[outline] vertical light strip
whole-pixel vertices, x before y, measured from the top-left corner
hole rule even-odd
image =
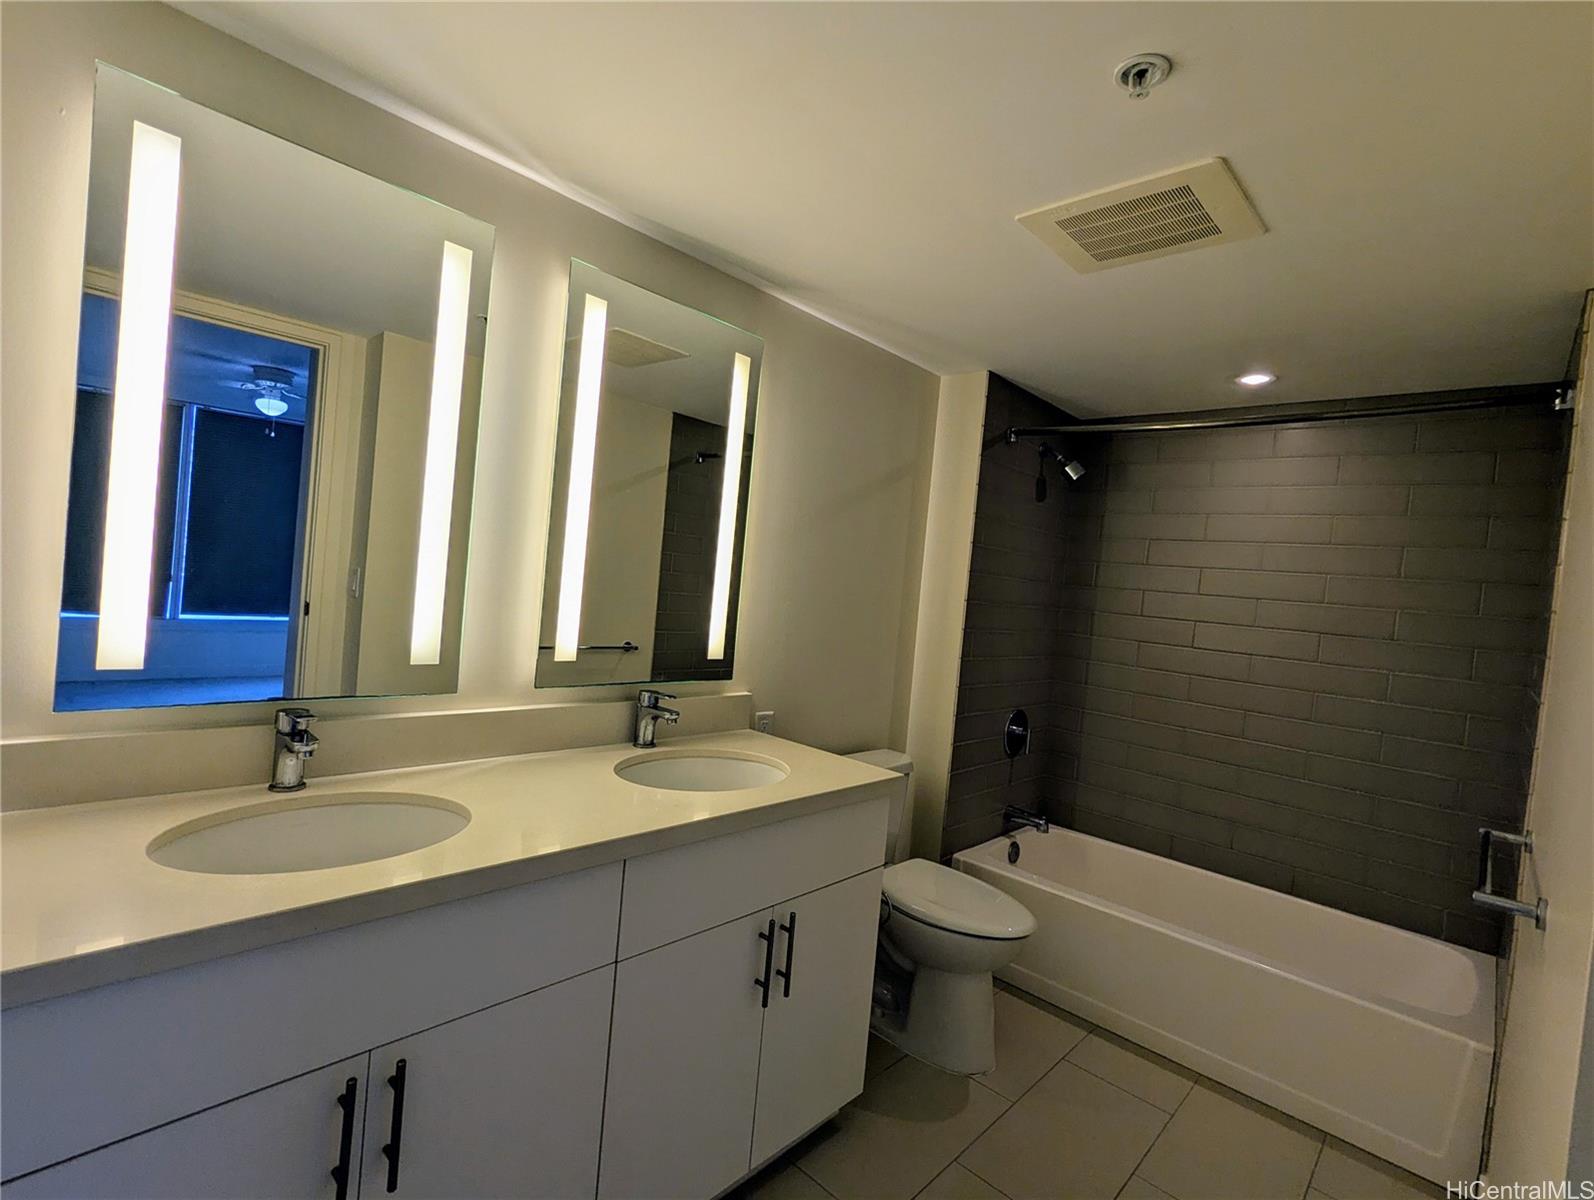
[[[440,661],[466,341],[473,252],[447,240],[443,246],[422,491],[412,621],[410,665],[437,665]]]
[[[724,659],[728,619],[728,610],[736,533],[751,362],[746,354],[736,353],[734,359],[730,396],[715,569],[711,601],[707,657],[711,660]]]
[[[135,120],[132,130],[127,213],[124,248],[95,666],[99,670],[142,669],[145,660],[171,304],[181,156],[181,138]]]
[[[555,640],[555,661],[574,661],[577,657],[587,546],[606,335],[607,301],[589,293],[585,298],[579,355],[578,376],[567,498]]]

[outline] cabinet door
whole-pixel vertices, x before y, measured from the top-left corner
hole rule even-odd
[[[367,1056],[363,1054],[239,1098],[21,1178],[3,1187],[4,1200],[91,1200],[95,1198],[203,1198],[207,1200],[315,1198],[333,1199],[339,1192],[332,1171],[338,1165],[345,1122],[350,1130],[347,1197],[352,1200],[358,1189],[360,1133],[366,1096]]]
[[[773,910],[779,926],[776,956],[777,969],[789,967],[789,978],[779,978],[764,1023],[752,1163],[760,1165],[838,1110],[862,1091],[881,889],[881,870],[873,870],[812,892]]]
[[[378,1048],[371,1053],[371,1099],[367,1107],[362,1195],[367,1200],[392,1192],[400,1197],[507,1197],[572,1199],[594,1195],[601,1128],[607,1040],[614,968],[605,967]],[[396,1165],[383,1148],[398,1142]]]
[[[606,1200],[657,1200],[714,1196],[748,1172],[762,1020],[761,989],[754,983],[765,971],[769,910],[764,910],[629,959],[618,964],[599,1193]]]

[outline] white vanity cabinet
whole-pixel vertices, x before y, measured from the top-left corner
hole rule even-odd
[[[621,950],[678,935],[682,909],[704,921],[743,908],[735,918],[624,958],[617,967],[599,1193],[601,1200],[714,1196],[824,1121],[862,1090],[887,810],[879,800],[662,853],[628,863],[621,933]],[[792,897],[785,889],[806,884],[812,888]]]
[[[124,1186],[124,1195],[179,1196],[336,1197],[333,1179],[345,1076],[324,1064],[375,1058],[359,1075],[349,1198],[360,1193],[362,1133],[389,1118],[388,1048],[413,1042],[423,1081],[414,1089],[413,1136],[404,1139],[418,1186],[441,1151],[427,1147],[424,1131],[433,1126],[460,1160],[519,1152],[493,1144],[502,1128],[514,1128],[513,1146],[542,1145],[524,1098],[568,1087],[572,1098],[551,1136],[572,1147],[595,1144],[602,1100],[581,1106],[582,1094],[601,1096],[622,867],[617,863],[445,903],[215,960],[5,1010],[0,1016],[3,1197],[77,1193],[70,1174],[57,1192],[49,1177],[90,1159],[160,1165],[147,1187]],[[202,1185],[181,1165],[196,1151],[180,1132],[232,1113],[244,1114],[222,1142],[199,1137],[209,1169],[220,1170],[230,1152],[239,1172]],[[247,1167],[257,1159],[289,1174],[261,1182]],[[434,1114],[441,1081],[448,1089],[451,1126]],[[446,1047],[456,1061],[440,1069],[437,1047]],[[520,1082],[507,1077],[517,1069],[541,1073]],[[467,1074],[481,1082],[477,1101]],[[539,1194],[527,1183],[514,1192]],[[299,1141],[284,1131],[303,1127]]]
[[[495,1197],[628,1200],[714,1196],[834,1113],[862,1088],[887,801],[876,789],[855,802],[672,848],[8,1009],[0,1013],[3,1200],[100,1197],[447,1198]]]
[[[821,1123],[862,1090],[881,891],[881,870],[875,869],[803,896],[774,910],[779,938],[772,998],[764,1016],[751,1164],[759,1166]]]

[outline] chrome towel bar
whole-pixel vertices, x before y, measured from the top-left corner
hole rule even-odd
[[[1476,888],[1472,893],[1472,901],[1480,906],[1508,913],[1516,917],[1532,919],[1536,928],[1543,931],[1546,923],[1547,900],[1541,896],[1534,904],[1494,893],[1493,887],[1493,843],[1497,840],[1504,843],[1521,847],[1524,859],[1533,852],[1533,840],[1531,830],[1518,834],[1480,827],[1479,864]]]

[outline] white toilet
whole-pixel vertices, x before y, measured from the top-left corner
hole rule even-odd
[[[981,1074],[995,1068],[993,971],[1011,962],[1037,926],[1033,915],[1019,902],[986,882],[926,859],[904,859],[907,849],[905,812],[908,786],[892,802],[886,847],[881,932],[882,963],[871,1026],[876,1033],[913,1056],[954,1074]],[[849,757],[910,777],[912,761],[898,751],[873,749]],[[912,974],[905,1013],[879,999],[893,990],[883,976],[893,970]]]

